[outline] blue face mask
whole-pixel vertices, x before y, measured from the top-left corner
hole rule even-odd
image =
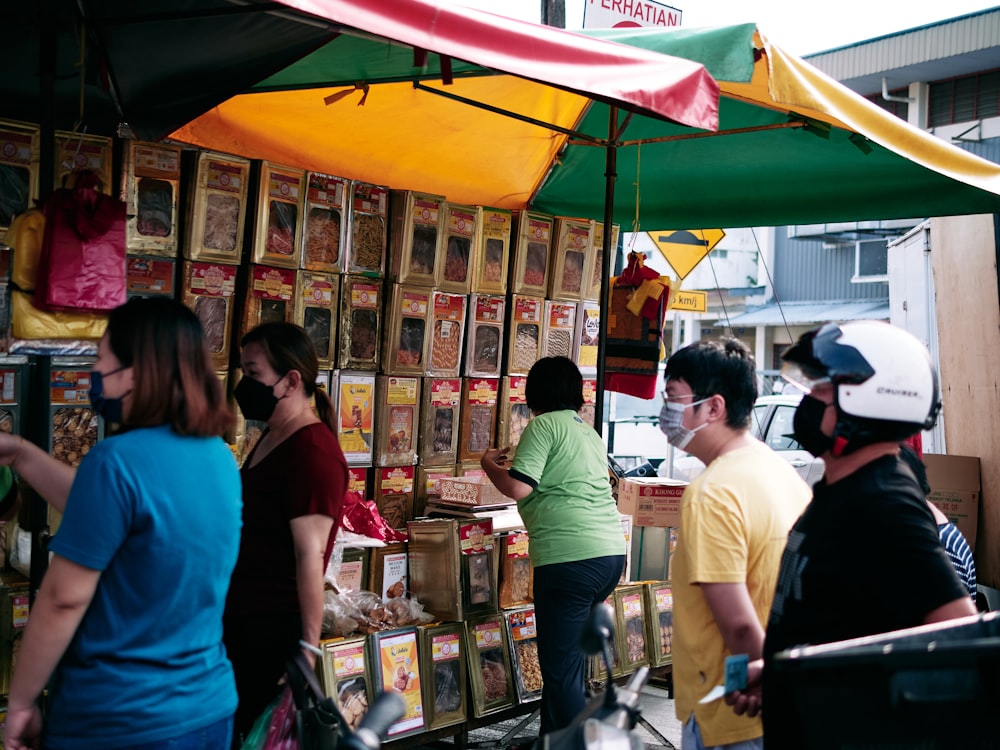
[[[104,397],[103,378],[120,372],[127,367],[123,366],[104,374],[94,369],[90,372],[91,383],[88,394],[91,405],[95,412],[102,417],[109,423],[120,424],[123,420],[123,407],[122,400],[124,396],[128,395],[131,391],[126,392],[122,397],[108,398]]]

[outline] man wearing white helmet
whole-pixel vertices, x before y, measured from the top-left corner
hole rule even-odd
[[[767,657],[796,645],[829,643],[977,613],[939,541],[935,524],[915,476],[899,455],[899,442],[934,425],[940,407],[936,372],[925,347],[908,332],[878,321],[823,325],[801,337],[783,356],[782,377],[808,392],[795,412],[794,436],[811,454],[824,458],[825,477],[814,486],[813,499],[789,534],[766,632],[764,651],[764,728],[768,750],[806,746],[788,696],[778,694],[767,678]],[[760,707],[752,695],[728,699],[739,712],[755,713]]]

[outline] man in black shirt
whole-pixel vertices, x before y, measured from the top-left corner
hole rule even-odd
[[[936,374],[925,346],[905,331],[879,322],[856,322],[839,325],[829,324],[803,335],[784,355],[783,377],[807,391],[795,414],[795,438],[810,452],[825,459],[825,477],[814,486],[813,500],[789,534],[765,636],[762,695],[754,690],[726,698],[738,713],[763,711],[765,740],[768,750],[806,747],[790,696],[781,693],[767,666],[771,655],[797,645],[829,643],[977,613],[940,543],[934,520],[912,471],[899,456],[899,441],[933,425],[940,407]]]

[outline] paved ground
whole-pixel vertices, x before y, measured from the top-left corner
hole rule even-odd
[[[674,716],[674,702],[664,688],[648,685],[643,690],[643,698],[640,704],[643,717],[651,728],[639,727],[639,732],[647,750],[679,750],[681,742],[681,724]],[[496,750],[513,745],[528,743],[537,737],[539,729],[537,718],[520,728],[519,725],[523,719],[514,719],[480,728],[469,733],[468,739],[470,747],[485,750]],[[446,742],[438,743],[439,748],[452,743]]]

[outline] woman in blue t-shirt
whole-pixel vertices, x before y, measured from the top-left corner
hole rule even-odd
[[[11,466],[64,517],[49,548],[53,555],[28,620],[8,697],[4,744],[7,750],[39,746],[48,750],[101,747],[107,750],[228,747],[237,700],[233,672],[222,643],[222,615],[229,580],[236,561],[240,534],[240,479],[232,452],[219,436],[233,422],[197,316],[177,301],[166,299],[134,299],[111,312],[91,375],[90,402],[108,426],[121,425],[117,433],[93,446],[76,471],[18,436],[0,434],[0,463]],[[48,685],[45,726],[36,701]]]

